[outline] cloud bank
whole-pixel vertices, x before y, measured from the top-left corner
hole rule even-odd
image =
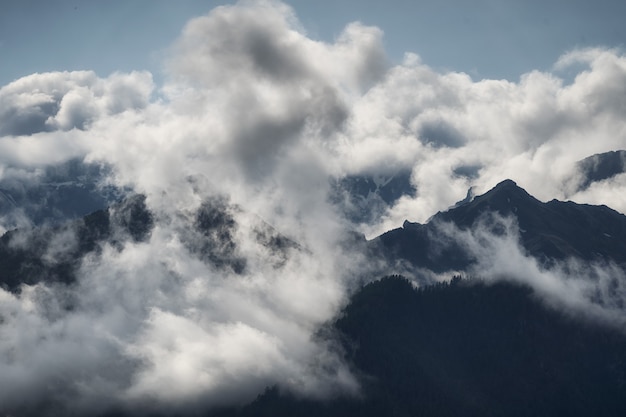
[[[0,179],[32,175],[43,167],[76,158],[112,167],[108,182],[144,195],[156,222],[146,241],[103,244],[102,249],[81,260],[77,284],[68,288],[42,284],[23,288],[19,295],[0,290],[0,387],[0,401],[9,412],[90,413],[113,407],[184,411],[187,407],[237,404],[252,399],[267,385],[275,384],[301,395],[324,396],[337,392],[356,392],[358,385],[329,342],[315,337],[317,329],[339,311],[356,276],[368,268],[366,260],[340,246],[346,229],[357,229],[371,236],[402,224],[403,219],[422,221],[462,199],[471,185],[480,193],[509,177],[540,199],[557,198],[607,205],[626,213],[626,175],[619,176],[577,193],[568,183],[577,175],[574,162],[592,154],[626,147],[626,56],[620,51],[601,48],[571,51],[558,59],[552,72],[530,72],[517,81],[473,79],[465,73],[438,73],[410,52],[399,66],[388,63],[380,29],[351,22],[332,44],[309,38],[288,6],[274,1],[257,1],[221,7],[188,23],[170,50],[167,84],[157,87],[148,73],[113,74],[103,79],[90,71],[32,74],[0,88]],[[416,196],[402,198],[381,217],[368,224],[352,225],[329,200],[330,180],[357,174],[385,175],[409,169]],[[245,269],[219,267],[200,258],[188,241],[194,234],[193,221],[204,204],[217,198],[233,221],[228,232],[235,244],[234,256],[245,260]],[[270,225],[299,246],[279,262],[257,239],[260,224]]]

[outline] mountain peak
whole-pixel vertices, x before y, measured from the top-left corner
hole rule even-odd
[[[507,199],[507,203],[511,203],[510,199],[513,198],[519,200],[525,200],[529,199],[533,201],[538,201],[524,189],[522,187],[518,186],[516,182],[509,179],[507,179],[497,184],[494,188],[493,188],[484,194],[475,198],[474,201],[481,199],[482,200],[486,198],[493,199],[499,197]]]
[[[470,201],[435,215],[428,223],[421,225],[405,222],[402,229],[396,229],[381,236],[380,240],[384,246],[390,249],[394,256],[407,260],[415,265],[439,271],[450,270],[463,270],[471,261],[460,246],[453,241],[443,248],[439,242],[433,243],[432,236],[437,236],[438,224],[450,223],[461,229],[471,229],[477,227],[493,227],[494,233],[499,230],[499,217],[511,218],[515,220],[513,227],[518,227],[520,241],[527,253],[541,260],[576,258],[587,260],[609,260],[620,265],[626,265],[626,216],[603,206],[595,206],[555,200],[545,203],[538,200],[511,180],[504,180],[484,194],[475,197]]]
[[[475,197],[475,199],[483,198],[487,196],[491,196],[503,194],[512,195],[516,195],[522,198],[530,198],[534,200],[536,199],[523,188],[519,186],[516,182],[510,179],[507,179],[502,181],[485,193],[481,195]]]
[[[505,179],[496,185],[493,189],[514,188],[520,188],[515,181],[514,181],[510,179]]]
[[[502,215],[517,215],[519,210],[526,211],[532,207],[536,207],[542,203],[516,184],[514,180],[506,179],[484,194],[476,196],[458,203],[450,209],[444,212],[437,214],[432,218],[447,221],[453,221],[459,225],[465,227],[470,226],[478,218],[481,213],[488,212],[496,212]]]

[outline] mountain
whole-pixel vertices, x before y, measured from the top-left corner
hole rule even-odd
[[[411,170],[401,170],[389,175],[373,175],[369,174],[355,175],[350,175],[331,181],[331,191],[330,200],[341,209],[346,217],[354,223],[370,222],[378,218],[402,196],[414,196],[416,191],[410,180]]]
[[[13,291],[18,291],[21,284],[35,284],[42,281],[50,283],[71,283],[75,281],[75,274],[81,260],[86,254],[100,250],[102,244],[108,242],[118,245],[127,240],[136,242],[145,240],[148,236],[153,224],[152,214],[146,208],[144,196],[135,195],[115,204],[109,209],[96,211],[80,219],[57,225],[26,229],[18,229],[7,232],[0,239],[0,286]]]
[[[514,223],[519,229],[520,244],[528,253],[544,263],[574,257],[584,261],[612,262],[626,267],[626,216],[604,206],[596,206],[557,201],[542,202],[533,197],[511,180],[505,180],[483,195],[474,196],[470,193],[467,198],[450,209],[436,214],[425,224],[405,222],[403,227],[392,230],[366,243],[370,253],[392,263],[402,261],[413,267],[425,268],[438,272],[466,270],[475,260],[459,242],[442,233],[442,228],[450,224],[461,231],[483,227],[494,233],[502,233],[502,225],[497,216],[514,219]],[[11,289],[21,282],[33,283],[40,279],[66,280],[72,264],[114,235],[113,231],[123,231],[134,240],[141,240],[144,232],[150,229],[149,220],[142,198],[135,196],[85,217],[65,224],[9,232],[0,239],[0,280]],[[228,205],[223,199],[215,198],[205,202],[189,223],[188,240],[192,250],[197,252],[205,261],[231,268],[235,271],[243,271],[246,262],[237,252],[236,242],[233,237],[234,221],[229,212],[240,209]],[[276,254],[298,245],[278,233],[270,226],[257,219],[252,222],[259,225],[254,233],[258,242],[271,246]],[[50,242],[74,231],[79,242],[68,244],[70,249],[53,262],[47,261]],[[376,188],[378,193],[394,183],[392,179]],[[363,244],[351,239],[346,241],[347,245]],[[366,188],[372,184],[354,180]],[[115,239],[123,239],[118,232]]]
[[[0,216],[8,229],[26,222],[35,225],[40,225],[44,223],[55,223],[60,224],[66,221],[80,218],[95,211],[104,209],[124,196],[125,192],[114,187],[102,184],[109,171],[104,165],[86,163],[78,159],[72,159],[62,164],[50,166],[38,171],[16,177],[6,176],[0,180]]]
[[[132,195],[103,210],[96,211],[82,218],[55,225],[12,230],[0,237],[0,286],[14,292],[18,292],[21,284],[35,284],[39,282],[72,284],[76,279],[76,273],[84,256],[91,253],[98,253],[106,243],[118,249],[128,242],[143,242],[149,239],[154,223],[154,214],[147,208],[144,195]],[[214,197],[204,201],[196,211],[191,213],[180,213],[181,221],[180,239],[190,252],[206,263],[218,268],[225,268],[238,274],[243,273],[247,267],[245,257],[241,255],[235,236],[238,227],[232,212],[241,212],[240,208],[229,203],[224,197]],[[300,249],[297,244],[257,217],[248,214],[247,231],[255,241],[267,249],[266,256],[275,268],[282,267],[290,251]]]
[[[402,276],[389,276],[376,280],[364,279],[365,285],[351,289],[339,314],[310,336],[329,345],[348,365],[361,384],[360,396],[341,395],[323,399],[297,397],[271,385],[252,402],[235,408],[193,410],[193,414],[216,417],[287,416],[524,416],[551,415],[586,416],[613,416],[626,414],[626,333],[623,328],[624,304],[612,310],[611,320],[559,308],[539,297],[531,286],[504,280],[495,282],[455,277],[450,281],[417,287]],[[482,229],[499,236],[507,231],[501,218],[510,218],[525,252],[546,264],[569,257],[626,266],[626,216],[606,207],[557,201],[541,202],[510,180],[505,180],[483,195],[472,194],[448,210],[436,214],[425,224],[407,222],[401,227],[368,241],[356,234],[348,234],[341,245],[362,249],[394,266],[397,262],[434,271],[466,270],[476,259],[448,232],[451,228],[464,232]],[[13,230],[0,237],[0,286],[19,294],[22,284],[72,285],[76,281],[81,261],[87,253],[97,255],[106,244],[117,250],[129,243],[149,242],[159,214],[151,212],[143,195],[133,195],[81,218],[59,224]],[[266,223],[220,196],[206,199],[197,209],[174,214],[163,220],[175,225],[181,244],[206,265],[241,275],[251,268],[236,236],[244,232],[265,249],[262,253],[279,269],[292,251],[305,250]],[[144,415],[140,410],[102,410],[107,417]]]
[[[609,179],[626,171],[626,150],[619,150],[593,155],[582,160],[576,163],[576,170],[580,173],[581,177],[578,186],[578,190],[583,190],[587,188],[593,183]]]
[[[284,416],[488,416],[587,415],[612,416],[626,414],[626,334],[620,321],[598,321],[578,313],[558,309],[542,300],[529,285],[506,281],[486,282],[479,278],[463,279],[458,276],[447,282],[425,285],[418,289],[401,276],[391,276],[367,284],[353,294],[337,319],[319,333],[339,340],[345,358],[361,381],[362,391],[358,398],[340,397],[319,401],[296,397],[271,386],[253,402],[240,408],[215,412],[217,417]],[[626,216],[606,207],[558,201],[541,202],[509,179],[482,195],[476,196],[470,191],[465,199],[446,211],[437,213],[425,224],[409,222],[368,242],[372,256],[382,256],[391,266],[401,261],[413,268],[426,268],[436,272],[467,269],[476,260],[448,231],[452,228],[462,233],[482,229],[497,236],[507,232],[505,219],[510,219],[523,250],[545,264],[573,257],[583,262],[613,263],[626,267]],[[615,314],[623,316],[623,309]]]
[[[377,248],[382,255],[390,260],[404,260],[415,266],[428,268],[436,272],[465,269],[473,260],[456,241],[441,239],[441,225],[450,224],[461,230],[483,227],[494,233],[501,233],[501,225],[493,215],[514,219],[519,229],[520,242],[527,253],[544,262],[574,257],[587,261],[595,260],[626,265],[626,216],[607,207],[558,201],[542,202],[533,197],[511,180],[505,180],[486,193],[433,216],[427,224],[405,222],[403,227],[388,232],[371,241],[371,246]]]

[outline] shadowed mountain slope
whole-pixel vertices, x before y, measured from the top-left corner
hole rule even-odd
[[[372,241],[372,246],[379,245],[381,252],[389,259],[400,259],[408,261],[414,265],[431,269],[435,271],[458,270],[465,268],[473,261],[455,241],[441,241],[439,229],[442,224],[449,223],[461,230],[482,227],[496,234],[503,232],[499,223],[494,220],[493,215],[513,218],[519,227],[520,243],[529,254],[543,261],[558,260],[573,257],[588,261],[592,260],[611,261],[621,265],[626,265],[626,216],[605,206],[597,206],[553,200],[545,203],[533,197],[511,180],[505,180],[486,193],[444,212],[437,213],[427,224],[405,222],[402,228],[391,230]]]
[[[154,214],[146,207],[145,195],[135,195],[118,202],[107,209],[94,212],[82,218],[56,226],[12,230],[0,237],[0,286],[16,292],[22,284],[34,284],[41,282],[70,284],[76,280],[76,273],[85,255],[98,252],[107,244],[119,249],[128,242],[135,243],[148,241],[154,225]],[[239,227],[232,213],[242,211],[228,202],[223,197],[208,198],[194,213],[180,213],[180,239],[190,252],[205,263],[240,274],[247,268],[246,259],[240,252],[236,235]],[[279,233],[274,228],[257,217],[251,215],[247,231],[258,244],[266,247],[268,259],[277,269],[286,262],[289,251],[300,249],[297,244]]]
[[[275,388],[269,389],[252,403],[240,409],[214,414],[220,416],[453,416],[536,416],[540,415],[597,416],[623,415],[626,411],[626,335],[614,328],[578,319],[547,307],[533,296],[531,288],[504,282],[490,285],[478,280],[455,279],[451,282],[430,286],[417,290],[404,278],[395,275],[367,285],[354,295],[333,328],[343,343],[347,358],[361,377],[363,392],[359,398],[342,397],[324,401],[317,401],[295,398]]]
[[[592,183],[605,180],[626,172],[626,150],[619,150],[593,155],[582,160],[577,163],[576,167],[581,176],[578,186],[579,191],[588,188]]]

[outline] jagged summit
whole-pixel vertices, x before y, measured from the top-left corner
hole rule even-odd
[[[519,200],[531,199],[537,201],[536,199],[529,194],[526,190],[519,186],[518,186],[516,182],[510,179],[507,179],[497,184],[497,185],[483,195],[477,196],[471,201],[477,204],[488,200],[495,201],[500,201],[504,199],[510,199],[511,198]],[[507,203],[511,203],[508,200]]]
[[[489,212],[495,212],[505,216],[522,212],[530,211],[538,209],[543,203],[532,196],[516,184],[513,180],[508,179],[499,183],[493,188],[484,194],[475,197],[463,204],[459,204],[452,208],[444,212],[437,213],[432,220],[445,221],[452,221],[461,227],[470,227],[482,213]]]
[[[461,230],[494,225],[498,217],[511,218],[518,227],[520,242],[528,253],[541,260],[576,258],[584,260],[604,260],[626,265],[626,216],[605,206],[597,206],[554,200],[545,203],[535,198],[511,180],[504,180],[492,189],[466,203],[436,214],[425,225],[405,221],[402,228],[395,229],[376,238],[374,244],[381,243],[387,257],[404,259],[418,266],[440,271],[447,270],[462,270],[472,261],[455,242],[442,242],[437,239],[439,226],[450,222]]]
[[[472,202],[475,197],[475,193],[474,188],[473,186],[468,189],[465,198],[459,201],[453,205],[450,209],[458,207],[466,204]]]

